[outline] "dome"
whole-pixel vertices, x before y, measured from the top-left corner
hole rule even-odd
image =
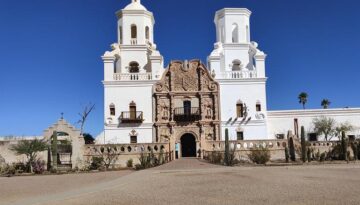
[[[140,0],[132,0],[132,3],[131,3],[124,8],[124,10],[146,10],[144,11],[148,10],[142,5]]]

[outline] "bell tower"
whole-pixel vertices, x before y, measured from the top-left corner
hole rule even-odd
[[[117,43],[112,44],[112,51],[109,51],[104,54],[103,58],[105,66],[105,81],[117,80],[121,79],[126,80],[126,76],[135,75],[137,72],[143,79],[154,80],[159,79],[163,71],[163,59],[154,42],[154,38],[153,31],[155,22],[153,13],[149,11],[142,5],[140,0],[132,0],[133,1],[123,9],[116,12],[117,19]],[[138,74],[135,78],[139,76]]]
[[[140,0],[132,0],[126,7],[116,12],[117,20],[117,42],[111,45],[111,50],[106,52],[102,57],[104,64],[104,142],[109,143],[148,143],[152,142],[152,121],[153,117],[152,104],[152,86],[161,76],[164,71],[163,63],[163,59],[154,42],[154,37],[153,33],[155,21],[153,13],[149,11],[142,5]]]
[[[214,20],[216,28],[216,42],[213,50],[208,58],[208,66],[211,71],[220,85],[221,116],[223,133],[225,128],[228,128],[231,140],[242,139],[264,139],[268,138],[267,134],[266,115],[267,111],[266,104],[266,87],[265,64],[266,54],[259,49],[256,42],[251,41],[250,28],[250,21],[251,11],[245,8],[225,8],[216,12]]]

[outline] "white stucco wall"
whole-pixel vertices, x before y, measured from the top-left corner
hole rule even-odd
[[[351,124],[355,129],[346,135],[355,135],[360,138],[360,108],[344,108],[342,109],[324,109],[302,110],[295,110],[273,111],[268,111],[268,134],[271,138],[275,138],[276,134],[286,134],[290,129],[294,134],[294,119],[297,118],[298,120],[299,133],[300,131],[300,127],[304,126],[306,134],[314,132],[314,127],[312,122],[314,118],[322,116],[333,118],[338,124],[347,122]],[[319,136],[318,140],[324,140],[324,136]]]
[[[220,85],[220,107],[222,126],[222,139],[224,139],[225,128],[229,128],[229,134],[231,139],[236,140],[236,129],[242,129],[244,133],[244,139],[268,139],[267,133],[266,122],[266,90],[265,86],[266,82],[266,79],[254,79],[246,80],[218,80]],[[240,101],[246,105],[248,109],[248,115],[246,119],[242,118],[237,119],[236,104]],[[261,112],[256,112],[256,105],[259,101],[261,105]],[[264,114],[264,118],[257,117],[261,114]]]

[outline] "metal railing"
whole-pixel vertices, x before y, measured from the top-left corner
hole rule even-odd
[[[125,111],[127,112],[121,112],[121,114],[120,119],[122,123],[142,123],[143,121],[143,112],[141,111],[134,112],[130,111]]]
[[[195,121],[200,120],[200,111],[199,107],[194,107],[188,108],[184,107],[174,108],[174,120],[177,121]]]

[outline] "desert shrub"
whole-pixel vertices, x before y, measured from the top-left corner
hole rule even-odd
[[[127,166],[128,168],[132,168],[133,166],[133,159],[129,159],[128,161],[127,159]]]
[[[209,156],[208,156],[210,163],[219,164],[221,164],[223,160],[223,154],[221,152],[213,151],[214,152],[210,152]]]
[[[265,164],[269,161],[271,156],[270,151],[266,148],[261,147],[259,148],[255,148],[251,149],[249,154],[248,155],[249,159],[254,163],[259,164]]]
[[[33,171],[36,174],[43,174],[45,170],[45,161],[38,159],[37,159],[32,163]]]
[[[103,157],[92,157],[92,159],[91,163],[89,167],[90,170],[98,170],[103,167]]]
[[[0,174],[4,176],[10,177],[16,174],[16,170],[14,165],[12,164],[6,164],[1,167],[3,168],[0,168]]]
[[[158,160],[160,165],[165,163],[164,154],[164,153],[163,149],[160,149],[159,156],[158,155]]]
[[[29,172],[30,172],[30,166],[27,164],[25,164],[21,162],[14,164],[15,168],[18,173]]]
[[[326,152],[322,153],[320,155],[320,162],[321,162],[325,161],[326,157]]]
[[[318,150],[315,155],[315,160],[318,161],[320,160],[320,151]]]
[[[353,150],[354,160],[357,160],[358,158],[358,148],[357,143],[356,145],[353,141],[351,144],[352,152]]]

